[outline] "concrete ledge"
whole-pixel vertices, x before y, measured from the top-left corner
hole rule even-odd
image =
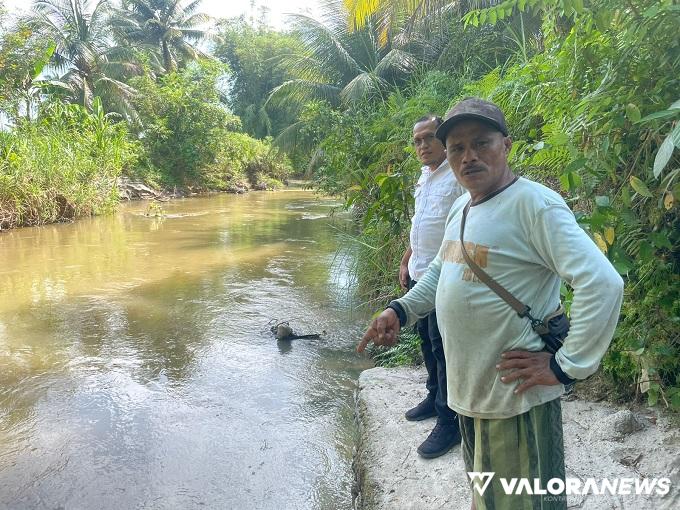
[[[361,510],[432,510],[440,508],[462,510],[470,509],[470,492],[459,445],[439,459],[426,460],[419,457],[415,448],[427,437],[435,421],[407,422],[402,414],[425,396],[424,382],[426,375],[424,369],[401,368],[395,369],[374,368],[363,372],[360,376],[356,402],[356,410],[360,433],[359,443],[354,461],[355,481],[355,508]],[[667,477],[671,479],[671,491],[664,498],[657,495],[591,495],[570,497],[569,508],[588,510],[625,509],[644,510],[680,509],[680,433],[655,411],[645,409],[635,412],[601,403],[563,400],[567,477],[590,478],[596,479],[622,477],[638,479]]]

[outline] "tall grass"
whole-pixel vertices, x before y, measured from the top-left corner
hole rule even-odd
[[[131,164],[136,156],[136,145],[128,139],[123,125],[113,123],[99,109],[90,114],[77,105],[55,105],[36,121],[22,122],[9,132],[0,133],[0,229],[43,224],[110,212],[114,209],[118,200],[117,179],[126,165]]]
[[[374,348],[371,353],[376,366],[388,367],[407,366],[413,366],[421,364],[423,362],[420,337],[410,329],[400,333],[399,342],[394,346],[386,349],[378,348]]]
[[[398,281],[400,261],[404,251],[408,245],[408,240],[403,236],[394,236],[388,227],[381,223],[377,223],[371,228],[367,228],[357,235],[345,234],[347,241],[356,246],[355,256],[351,270],[356,278],[358,294],[364,301],[363,305],[371,309],[382,309],[389,301],[398,297],[402,294]]]

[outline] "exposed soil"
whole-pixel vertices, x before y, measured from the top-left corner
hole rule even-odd
[[[425,369],[403,368],[376,368],[364,371],[360,376],[356,402],[356,415],[360,431],[360,439],[354,462],[355,480],[355,508],[365,510],[419,509],[428,510],[439,508],[466,510],[470,507],[470,491],[459,446],[438,459],[426,460],[417,456],[416,449],[434,425],[434,421],[407,422],[402,414],[424,397]],[[641,405],[627,406],[603,402],[613,391],[595,377],[578,385],[574,393],[562,399],[567,477],[584,481],[589,478],[671,479],[671,489],[667,495],[628,495],[594,494],[569,496],[569,509],[596,510],[613,509],[660,510],[680,508],[680,432],[674,419],[656,408],[647,408]]]

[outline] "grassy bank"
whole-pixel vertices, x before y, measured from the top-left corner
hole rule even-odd
[[[139,150],[138,145],[129,140],[124,125],[114,125],[107,119],[102,110],[97,108],[91,113],[76,105],[65,105],[57,103],[46,109],[38,120],[21,122],[10,132],[0,133],[0,229],[43,224],[110,212],[115,209],[118,199],[116,180],[125,168],[135,163]]]
[[[159,168],[143,163],[147,155],[142,144],[130,137],[124,124],[115,124],[94,114],[90,114],[77,105],[58,105],[47,115],[34,122],[23,122],[10,132],[0,133],[0,230],[73,220],[78,218],[114,212],[119,202],[118,178],[124,176],[139,180],[159,189],[202,191],[229,191],[240,192],[250,189],[274,189],[282,185],[291,172],[290,165],[265,143],[241,133],[229,133],[220,142],[220,153],[214,162],[200,174],[200,178],[181,180]]]
[[[20,119],[10,131],[0,132],[0,230],[22,226],[30,226],[113,212],[118,202],[117,179],[123,175],[157,188],[199,191],[243,191],[249,189],[272,189],[281,185],[293,171],[287,157],[272,146],[269,140],[258,140],[238,131],[241,122],[221,105],[214,85],[219,69],[210,63],[171,73],[157,80],[146,78],[137,80],[136,122],[124,122],[120,115],[105,113],[100,98],[95,98],[91,108],[57,101],[41,105],[36,120]]]
[[[375,362],[376,366],[381,366],[387,368],[401,366],[413,366],[421,364],[423,360],[420,346],[421,342],[420,338],[412,329],[400,333],[399,342],[395,347],[385,349],[373,347],[369,353]]]

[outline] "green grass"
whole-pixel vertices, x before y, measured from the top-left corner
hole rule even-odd
[[[389,348],[374,348],[369,352],[375,362],[376,366],[387,367],[387,368],[401,366],[416,366],[423,362],[421,351],[421,341],[419,336],[412,332],[410,329],[401,333],[397,345]]]
[[[31,121],[23,120],[9,132],[0,132],[0,230],[74,220],[83,217],[114,212],[119,201],[117,179],[122,174],[141,180],[155,187],[190,186],[206,190],[228,190],[236,184],[257,186],[273,189],[281,186],[292,170],[287,158],[272,148],[269,141],[256,140],[242,133],[228,133],[216,142],[219,157],[209,165],[194,169],[182,178],[172,172],[168,161],[162,160],[151,166],[147,147],[131,138],[124,123],[113,123],[99,107],[89,112],[79,105],[55,103],[45,107],[39,119]]]
[[[106,121],[97,125],[93,115],[74,109],[65,109],[54,116],[32,122],[23,122],[12,131],[0,134],[0,229],[35,225],[70,220],[80,217],[106,213],[114,210],[118,201],[117,179],[126,164],[134,159],[135,145],[127,140],[125,130]]]

